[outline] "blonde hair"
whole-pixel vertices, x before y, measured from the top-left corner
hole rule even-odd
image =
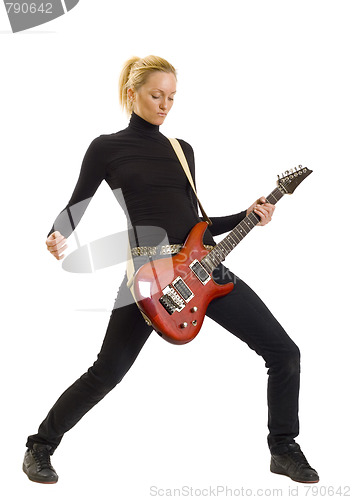
[[[128,97],[128,89],[130,88],[136,91],[145,84],[149,76],[152,72],[159,71],[170,73],[177,77],[175,68],[167,61],[159,56],[150,55],[143,58],[135,57],[131,57],[124,65],[121,72],[119,82],[119,97],[122,108],[126,110],[128,114],[132,114],[132,103]]]

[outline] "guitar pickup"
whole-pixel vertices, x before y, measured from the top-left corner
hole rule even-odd
[[[196,276],[201,282],[204,285],[209,281],[211,277],[204,267],[200,264],[198,260],[194,260],[189,266],[190,268]]]
[[[186,284],[181,277],[177,277],[172,283],[173,286],[184,300],[186,302],[188,302],[195,296]]]

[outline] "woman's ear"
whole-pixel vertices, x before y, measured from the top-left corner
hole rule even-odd
[[[133,89],[132,88],[128,88],[127,92],[128,98],[131,102],[133,102],[135,97],[135,93]]]

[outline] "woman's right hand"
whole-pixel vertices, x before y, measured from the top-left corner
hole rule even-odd
[[[58,231],[54,231],[54,232],[50,234],[48,238],[46,239],[46,243],[48,251],[58,260],[60,260],[65,257],[63,256],[65,255],[60,255],[67,247],[66,242],[66,238]]]

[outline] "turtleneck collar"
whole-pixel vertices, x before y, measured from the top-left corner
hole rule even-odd
[[[129,124],[129,128],[139,131],[143,133],[155,133],[159,132],[159,126],[157,125],[152,124],[133,112],[132,112]]]

